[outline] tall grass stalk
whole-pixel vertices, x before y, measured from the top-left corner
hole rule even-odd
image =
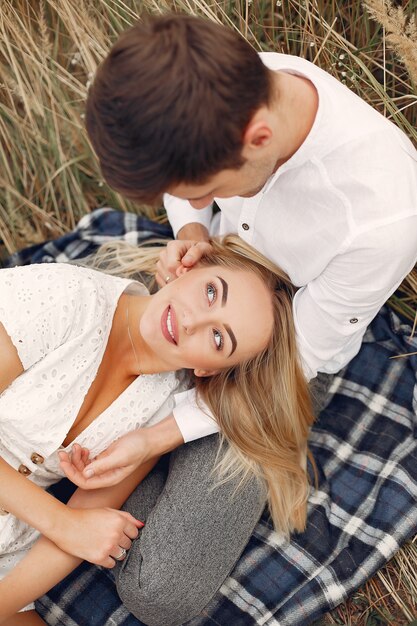
[[[173,10],[196,14],[226,24],[244,34],[252,45],[258,50],[276,50],[304,56],[330,72],[379,110],[392,118],[417,144],[417,97],[413,89],[413,81],[405,67],[415,67],[406,59],[413,59],[413,2],[408,2],[402,12],[407,47],[401,37],[400,21],[388,11],[386,19],[395,20],[392,31],[398,54],[384,48],[383,27],[374,21],[382,19],[377,10],[379,5],[389,6],[388,0],[367,0],[371,16],[356,1],[318,0],[216,0],[141,0],[2,0],[0,12],[0,207],[0,236],[8,253],[27,244],[56,236],[74,227],[80,216],[95,206],[107,204],[123,209],[138,210],[153,217],[160,212],[148,207],[135,207],[110,190],[103,181],[84,129],[83,114],[87,88],[98,65],[119,33],[133,23],[144,12],[158,13]]]
[[[364,0],[363,4],[370,15],[384,28],[388,42],[393,48],[406,66],[410,77],[414,84],[417,85],[417,34],[416,13],[407,16],[402,6],[395,5],[389,0]]]

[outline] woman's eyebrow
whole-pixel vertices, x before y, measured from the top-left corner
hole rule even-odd
[[[217,276],[222,285],[222,297],[221,306],[224,307],[227,302],[228,290],[228,285],[226,281],[222,278],[219,276]]]
[[[225,324],[224,326],[230,338],[232,345],[232,349],[229,355],[228,354],[228,358],[233,354],[236,349],[237,345],[237,341],[235,336],[233,332],[228,324]]]
[[[222,285],[222,294],[221,307],[224,307],[227,302],[228,292],[228,285],[226,281],[221,277],[217,276]],[[235,336],[229,325],[225,324],[224,326],[228,334],[232,344],[232,349],[228,357],[232,355],[236,349],[237,345],[237,341]]]

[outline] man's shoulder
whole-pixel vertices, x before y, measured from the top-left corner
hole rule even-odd
[[[351,93],[341,82],[330,73],[307,59],[295,55],[273,52],[261,52],[259,55],[262,61],[270,71],[280,71],[295,74],[306,78],[312,82],[322,97],[323,95],[323,90],[340,93]]]
[[[303,58],[296,55],[274,52],[260,52],[259,55],[264,64],[273,71],[286,69],[291,70],[307,71],[313,68],[319,69],[315,65],[306,59]]]

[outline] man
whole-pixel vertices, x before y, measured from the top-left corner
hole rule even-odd
[[[169,245],[158,266],[159,285],[174,279],[178,268],[192,266],[209,247],[208,238],[213,232],[236,232],[284,269],[299,289],[294,300],[294,319],[306,378],[337,372],[358,352],[366,327],[417,260],[417,152],[402,132],[331,76],[301,58],[271,53],[256,54],[242,38],[225,28],[203,19],[181,16],[166,16],[142,21],[120,38],[100,69],[90,92],[87,110],[87,127],[107,182],[123,194],[137,201],[154,202],[165,193],[164,201],[177,241]],[[176,451],[165,491],[143,512],[140,491],[130,500],[129,510],[141,519],[149,514],[147,526],[118,579],[119,594],[130,610],[148,624],[182,623],[199,613],[222,582],[239,555],[263,507],[256,485],[249,485],[239,500],[229,501],[220,489],[211,493],[207,481],[218,444],[214,437]],[[172,417],[147,434],[159,438],[161,453],[217,430],[211,419],[197,408],[190,393],[177,406]],[[122,442],[89,469],[90,475],[116,467],[123,458],[122,474],[145,458]],[[184,506],[173,512],[168,503],[182,500],[194,504],[189,517]],[[161,554],[150,546],[164,545],[164,565],[151,580]],[[194,551],[187,540],[191,527],[200,527]],[[166,549],[166,514],[176,539]],[[186,546],[183,559],[165,565],[180,546]],[[145,588],[129,583],[138,570]],[[214,198],[222,212],[213,218],[210,206]],[[91,478],[91,486],[98,486],[102,477]],[[231,538],[228,542],[216,541],[222,535]],[[213,510],[220,517],[213,526]],[[204,489],[198,482],[204,476]]]

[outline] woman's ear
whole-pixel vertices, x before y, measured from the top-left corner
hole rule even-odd
[[[209,377],[218,374],[220,370],[209,370],[199,369],[195,369],[194,371],[194,375],[197,377]]]

